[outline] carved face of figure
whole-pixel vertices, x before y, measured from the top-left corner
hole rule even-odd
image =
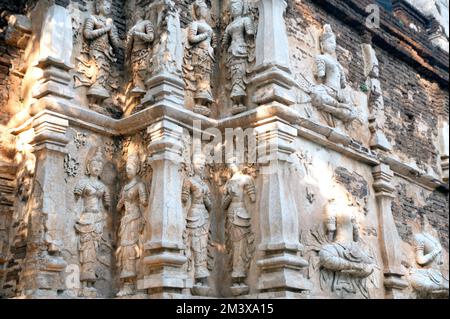
[[[201,160],[196,160],[198,161],[194,161],[193,165],[194,173],[197,175],[202,175],[204,171],[205,167],[205,163]]]
[[[239,167],[236,163],[232,163],[228,165],[230,166],[229,167],[233,175],[234,174],[235,174],[239,172]]]
[[[111,13],[111,2],[108,0],[98,0],[97,3],[96,7],[97,9],[97,13],[104,16],[109,16]]]
[[[243,5],[242,1],[236,0],[232,1],[231,2],[231,14],[233,18],[235,18],[239,17],[243,15]]]
[[[100,161],[95,159],[91,161],[88,166],[88,171],[91,176],[95,177],[99,177],[101,174],[103,170],[103,163]]]
[[[208,12],[208,8],[205,6],[198,6],[196,10],[196,14],[198,19],[206,19],[207,17]]]
[[[329,36],[331,37],[328,37],[322,41],[321,46],[323,53],[325,53],[332,54],[336,52],[336,48],[337,44],[336,43],[336,38],[333,36]]]
[[[136,163],[131,161],[126,163],[126,172],[129,179],[131,179],[137,175],[138,171],[138,167]]]

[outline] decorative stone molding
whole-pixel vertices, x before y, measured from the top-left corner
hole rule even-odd
[[[295,86],[295,81],[292,77],[290,67],[289,47],[285,23],[283,16],[287,6],[286,0],[261,0],[258,2],[259,14],[260,14],[258,31],[256,39],[256,56],[255,75],[251,81],[256,89],[253,100],[256,104],[261,105],[276,102],[289,106],[295,103],[296,99],[291,89]]]
[[[188,260],[183,253],[184,246],[183,239],[183,233],[185,221],[180,197],[182,186],[182,179],[180,168],[182,157],[182,146],[181,138],[183,131],[181,127],[167,119],[163,119],[149,126],[147,132],[151,138],[148,147],[148,160],[153,170],[152,181],[149,206],[144,213],[149,225],[150,237],[147,237],[144,246],[144,263],[147,270],[143,280],[138,281],[138,289],[146,289],[150,295],[162,296],[166,293],[173,292],[181,294],[183,289],[193,287],[182,268]]]
[[[383,269],[384,277],[384,285],[388,291],[388,295],[392,298],[401,298],[399,292],[408,286],[407,282],[402,278],[405,274],[401,264],[402,259],[401,252],[397,247],[397,243],[401,241],[396,227],[392,213],[392,203],[395,189],[392,183],[393,173],[387,164],[381,164],[374,168],[372,173],[374,178],[373,188],[374,188],[377,201],[378,210],[379,228],[379,241],[384,265]]]
[[[287,183],[288,167],[288,159],[294,151],[291,144],[297,135],[297,131],[294,127],[274,118],[272,122],[256,127],[256,131],[258,139],[258,162],[261,167],[260,172],[259,190],[261,243],[259,249],[262,253],[262,258],[256,261],[261,270],[258,287],[260,292],[268,292],[280,290],[302,292],[311,288],[309,283],[300,272],[301,268],[306,267],[309,263],[300,256],[302,246],[299,242],[298,210],[294,203],[294,195],[288,187]],[[262,151],[263,149],[270,150],[269,154]]]
[[[42,77],[33,89],[33,97],[37,99],[48,96],[70,100],[75,96],[71,85],[71,77],[69,72],[73,67],[71,60],[73,48],[72,39],[73,36],[71,22],[72,24],[71,16],[68,10],[58,5],[52,5],[48,10],[42,25],[42,29],[40,37],[40,52],[39,61],[37,65],[43,72]]]

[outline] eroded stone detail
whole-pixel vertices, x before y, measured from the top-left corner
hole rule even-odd
[[[249,70],[249,63],[252,59],[249,49],[250,42],[255,34],[255,29],[252,18],[249,15],[249,10],[247,0],[230,0],[230,10],[233,20],[227,27],[221,44],[226,48],[228,47],[226,62],[231,83],[230,97],[233,104],[231,111],[232,114],[237,114],[247,110],[244,99],[247,97],[247,85],[248,83],[247,74]]]
[[[193,176],[184,180],[181,197],[182,203],[186,205],[190,201],[190,207],[186,219],[186,229],[184,235],[184,239],[186,247],[186,253],[188,260],[188,272],[193,271],[195,281],[193,291],[196,294],[203,295],[207,294],[209,289],[208,280],[210,273],[208,266],[208,249],[210,234],[210,217],[212,206],[211,196],[209,187],[204,180],[204,176],[205,164],[204,159],[201,155],[197,155],[193,161]]]
[[[93,106],[100,106],[101,102],[111,96],[107,88],[112,66],[116,61],[114,50],[120,47],[120,41],[116,27],[111,17],[111,0],[96,0],[95,4],[96,8],[96,13],[88,18],[85,22],[83,33],[84,37],[88,44],[89,48],[89,61],[84,61],[79,59],[82,74],[87,78],[87,85],[90,87],[87,94],[92,100]]]
[[[198,0],[194,2],[192,11],[193,21],[189,26],[184,61],[184,77],[186,85],[186,89],[193,92],[195,105],[193,111],[206,116],[211,116],[211,106],[214,102],[211,79],[212,74],[215,61],[214,49],[217,44],[217,40],[213,30],[206,20],[208,15],[209,10],[204,0]]]
[[[119,243],[116,255],[120,272],[121,288],[117,295],[119,297],[131,295],[135,292],[136,277],[138,273],[137,268],[137,264],[141,254],[141,249],[139,239],[144,227],[144,221],[141,207],[148,206],[148,201],[147,188],[138,175],[141,169],[141,162],[139,157],[135,154],[131,154],[128,158],[126,166],[126,170],[129,181],[122,190],[119,201],[117,205],[117,210],[120,211],[124,210],[121,220],[119,231]]]
[[[326,287],[332,291],[342,295],[359,293],[366,298],[370,298],[368,287],[368,277],[372,275],[376,266],[373,257],[363,250],[360,239],[359,226],[355,215],[352,211],[352,207],[343,205],[334,198],[331,198],[326,206],[326,221],[325,225],[327,233],[323,234],[320,230],[311,232],[316,243],[323,245],[318,250],[320,270],[320,281],[322,290]]]
[[[439,268],[443,263],[443,249],[438,239],[426,231],[431,228],[425,215],[423,217],[424,221],[423,232],[414,235],[414,241],[415,261],[420,268],[413,267],[410,271],[409,278],[410,283],[414,290],[418,293],[419,297],[444,297],[448,298],[449,292],[449,279],[442,274]]]
[[[254,237],[251,222],[251,216],[245,205],[245,197],[248,196],[251,202],[255,204],[256,198],[255,186],[253,178],[242,171],[236,163],[229,164],[232,175],[225,185],[225,189],[222,206],[227,211],[226,228],[226,239],[232,267],[231,275],[233,283],[231,289],[232,293],[236,296],[248,293],[249,289],[245,282],[248,273],[248,269],[255,250]]]
[[[102,239],[106,211],[104,211],[109,209],[111,201],[110,194],[106,186],[99,178],[102,173],[104,165],[104,157],[101,151],[97,149],[93,157],[89,159],[86,165],[86,176],[78,182],[74,190],[75,199],[82,198],[83,206],[80,217],[76,223],[75,228],[79,236],[79,244],[80,280],[82,284],[81,296],[96,297],[96,290],[94,286],[97,279],[96,271],[97,255],[99,245]]]
[[[153,50],[152,49],[152,44],[155,38],[155,32],[153,23],[146,19],[146,10],[138,10],[135,12],[137,20],[135,24],[128,33],[127,40],[127,50],[126,54],[132,70],[132,78],[133,86],[131,93],[133,96],[142,97],[146,92],[145,82],[148,78],[151,67]]]

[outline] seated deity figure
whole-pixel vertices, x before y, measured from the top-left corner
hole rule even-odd
[[[230,9],[233,21],[227,26],[223,40],[223,46],[228,48],[228,54],[226,63],[231,79],[231,91],[230,96],[232,100],[233,104],[231,111],[232,115],[244,112],[248,109],[244,104],[244,99],[247,95],[246,91],[248,82],[247,77],[248,64],[250,59],[249,47],[247,38],[255,36],[255,30],[252,19],[248,14],[248,5],[247,0],[230,0]]]
[[[104,225],[106,214],[104,209],[109,209],[110,205],[110,194],[106,186],[100,179],[104,164],[104,157],[99,149],[87,163],[86,172],[87,176],[79,181],[74,190],[76,200],[81,197],[83,201],[83,209],[79,219],[75,224],[75,228],[79,236],[80,279],[83,289],[82,294],[89,295],[97,293],[94,285],[97,279],[96,273],[97,253],[100,242],[102,238]]]
[[[194,276],[195,280],[194,291],[208,290],[208,285],[207,280],[210,275],[208,267],[208,251],[210,224],[210,213],[212,209],[212,204],[209,186],[205,183],[204,179],[205,159],[200,156],[195,156],[193,163],[193,176],[185,179],[182,188],[182,195],[181,200],[184,205],[191,199],[191,204],[188,211],[186,219],[185,241],[187,247],[188,267],[189,271],[194,269]]]
[[[231,275],[233,282],[231,289],[234,295],[240,295],[248,292],[248,287],[244,282],[247,276],[249,266],[254,250],[254,236],[251,227],[251,217],[245,205],[245,197],[248,196],[251,202],[256,202],[256,197],[254,181],[252,177],[244,173],[235,162],[229,164],[229,168],[233,176],[226,182],[224,196],[222,204],[223,208],[227,210],[226,229],[226,235],[227,247],[231,254],[232,268],[232,273]]]
[[[90,57],[96,67],[92,81],[93,82],[87,94],[96,101],[100,101],[109,98],[110,94],[106,88],[109,75],[111,71],[112,64],[116,61],[114,53],[114,49],[120,48],[120,39],[112,18],[108,17],[111,15],[111,4],[110,0],[95,0],[96,15],[91,16],[86,20],[83,34],[89,45],[89,51]]]
[[[311,88],[312,105],[320,111],[324,112],[344,122],[351,122],[358,118],[356,110],[351,98],[345,90],[347,83],[346,76],[343,68],[336,57],[336,37],[330,25],[325,25],[322,33],[320,37],[320,47],[322,54],[318,55],[315,62],[317,71],[317,78],[321,83],[318,85],[313,85]]]
[[[327,218],[326,227],[329,242],[332,242],[323,246],[319,253],[320,263],[322,267],[335,273],[335,278],[333,281],[333,290],[343,290],[354,293],[356,291],[350,278],[365,278],[372,274],[374,270],[374,265],[372,260],[361,248],[359,244],[359,228],[355,217],[348,205],[342,205],[338,204],[334,197],[328,201],[326,208],[326,214]]]
[[[215,61],[214,50],[216,43],[216,38],[213,30],[206,20],[208,15],[208,7],[204,0],[196,0],[193,5],[193,21],[190,25],[188,31],[188,42],[186,48],[184,72],[187,80],[193,83],[186,88],[194,92],[194,99],[196,104],[194,108],[194,112],[210,117],[211,112],[210,108],[214,100],[212,93],[211,82],[211,77]]]
[[[151,21],[145,19],[145,10],[137,10],[135,14],[137,20],[135,24],[128,33],[127,38],[127,51],[126,55],[132,69],[133,88],[131,92],[133,96],[143,96],[146,92],[145,81],[150,69],[152,50],[152,44],[155,38],[154,26]]]
[[[415,262],[421,267],[419,268],[412,268],[409,275],[409,280],[413,289],[417,291],[422,296],[449,296],[449,279],[447,278],[440,272],[439,268],[443,263],[443,258],[442,254],[443,250],[439,240],[429,233],[435,232],[429,224],[426,216],[422,216],[423,220],[422,232],[414,235]]]
[[[116,254],[122,287],[117,296],[119,297],[133,294],[135,289],[135,282],[137,275],[137,264],[140,254],[139,238],[144,226],[142,210],[141,207],[148,206],[148,200],[146,187],[140,178],[138,174],[140,170],[140,158],[136,155],[130,155],[127,161],[126,167],[126,171],[129,181],[124,187],[120,195],[119,201],[117,205],[117,211],[124,211],[121,220],[119,231],[119,245]]]

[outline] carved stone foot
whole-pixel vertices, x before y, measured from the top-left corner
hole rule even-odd
[[[211,292],[211,288],[207,285],[201,284],[196,284],[192,287],[191,291],[193,295],[202,296],[209,296]]]
[[[117,297],[121,297],[133,295],[134,291],[133,286],[132,284],[125,284],[122,288],[116,295]]]
[[[141,97],[145,95],[146,93],[147,92],[143,89],[139,87],[134,87],[131,91],[131,95],[135,97]]]
[[[238,283],[234,284],[233,285],[230,289],[233,295],[233,296],[237,296],[244,295],[249,293],[249,288],[246,284],[240,283],[242,284],[236,284]]]
[[[235,105],[231,108],[231,112],[233,116],[234,115],[247,111],[247,107],[241,104],[239,105]]]
[[[93,86],[88,90],[87,95],[90,97],[95,99],[102,100],[109,98],[110,96],[109,92],[103,87],[101,86]]]
[[[85,287],[80,290],[80,297],[91,298],[96,298],[97,296],[97,290],[93,287]]]
[[[194,112],[205,116],[208,117],[211,115],[211,110],[207,107],[200,105],[196,105],[193,109]]]

